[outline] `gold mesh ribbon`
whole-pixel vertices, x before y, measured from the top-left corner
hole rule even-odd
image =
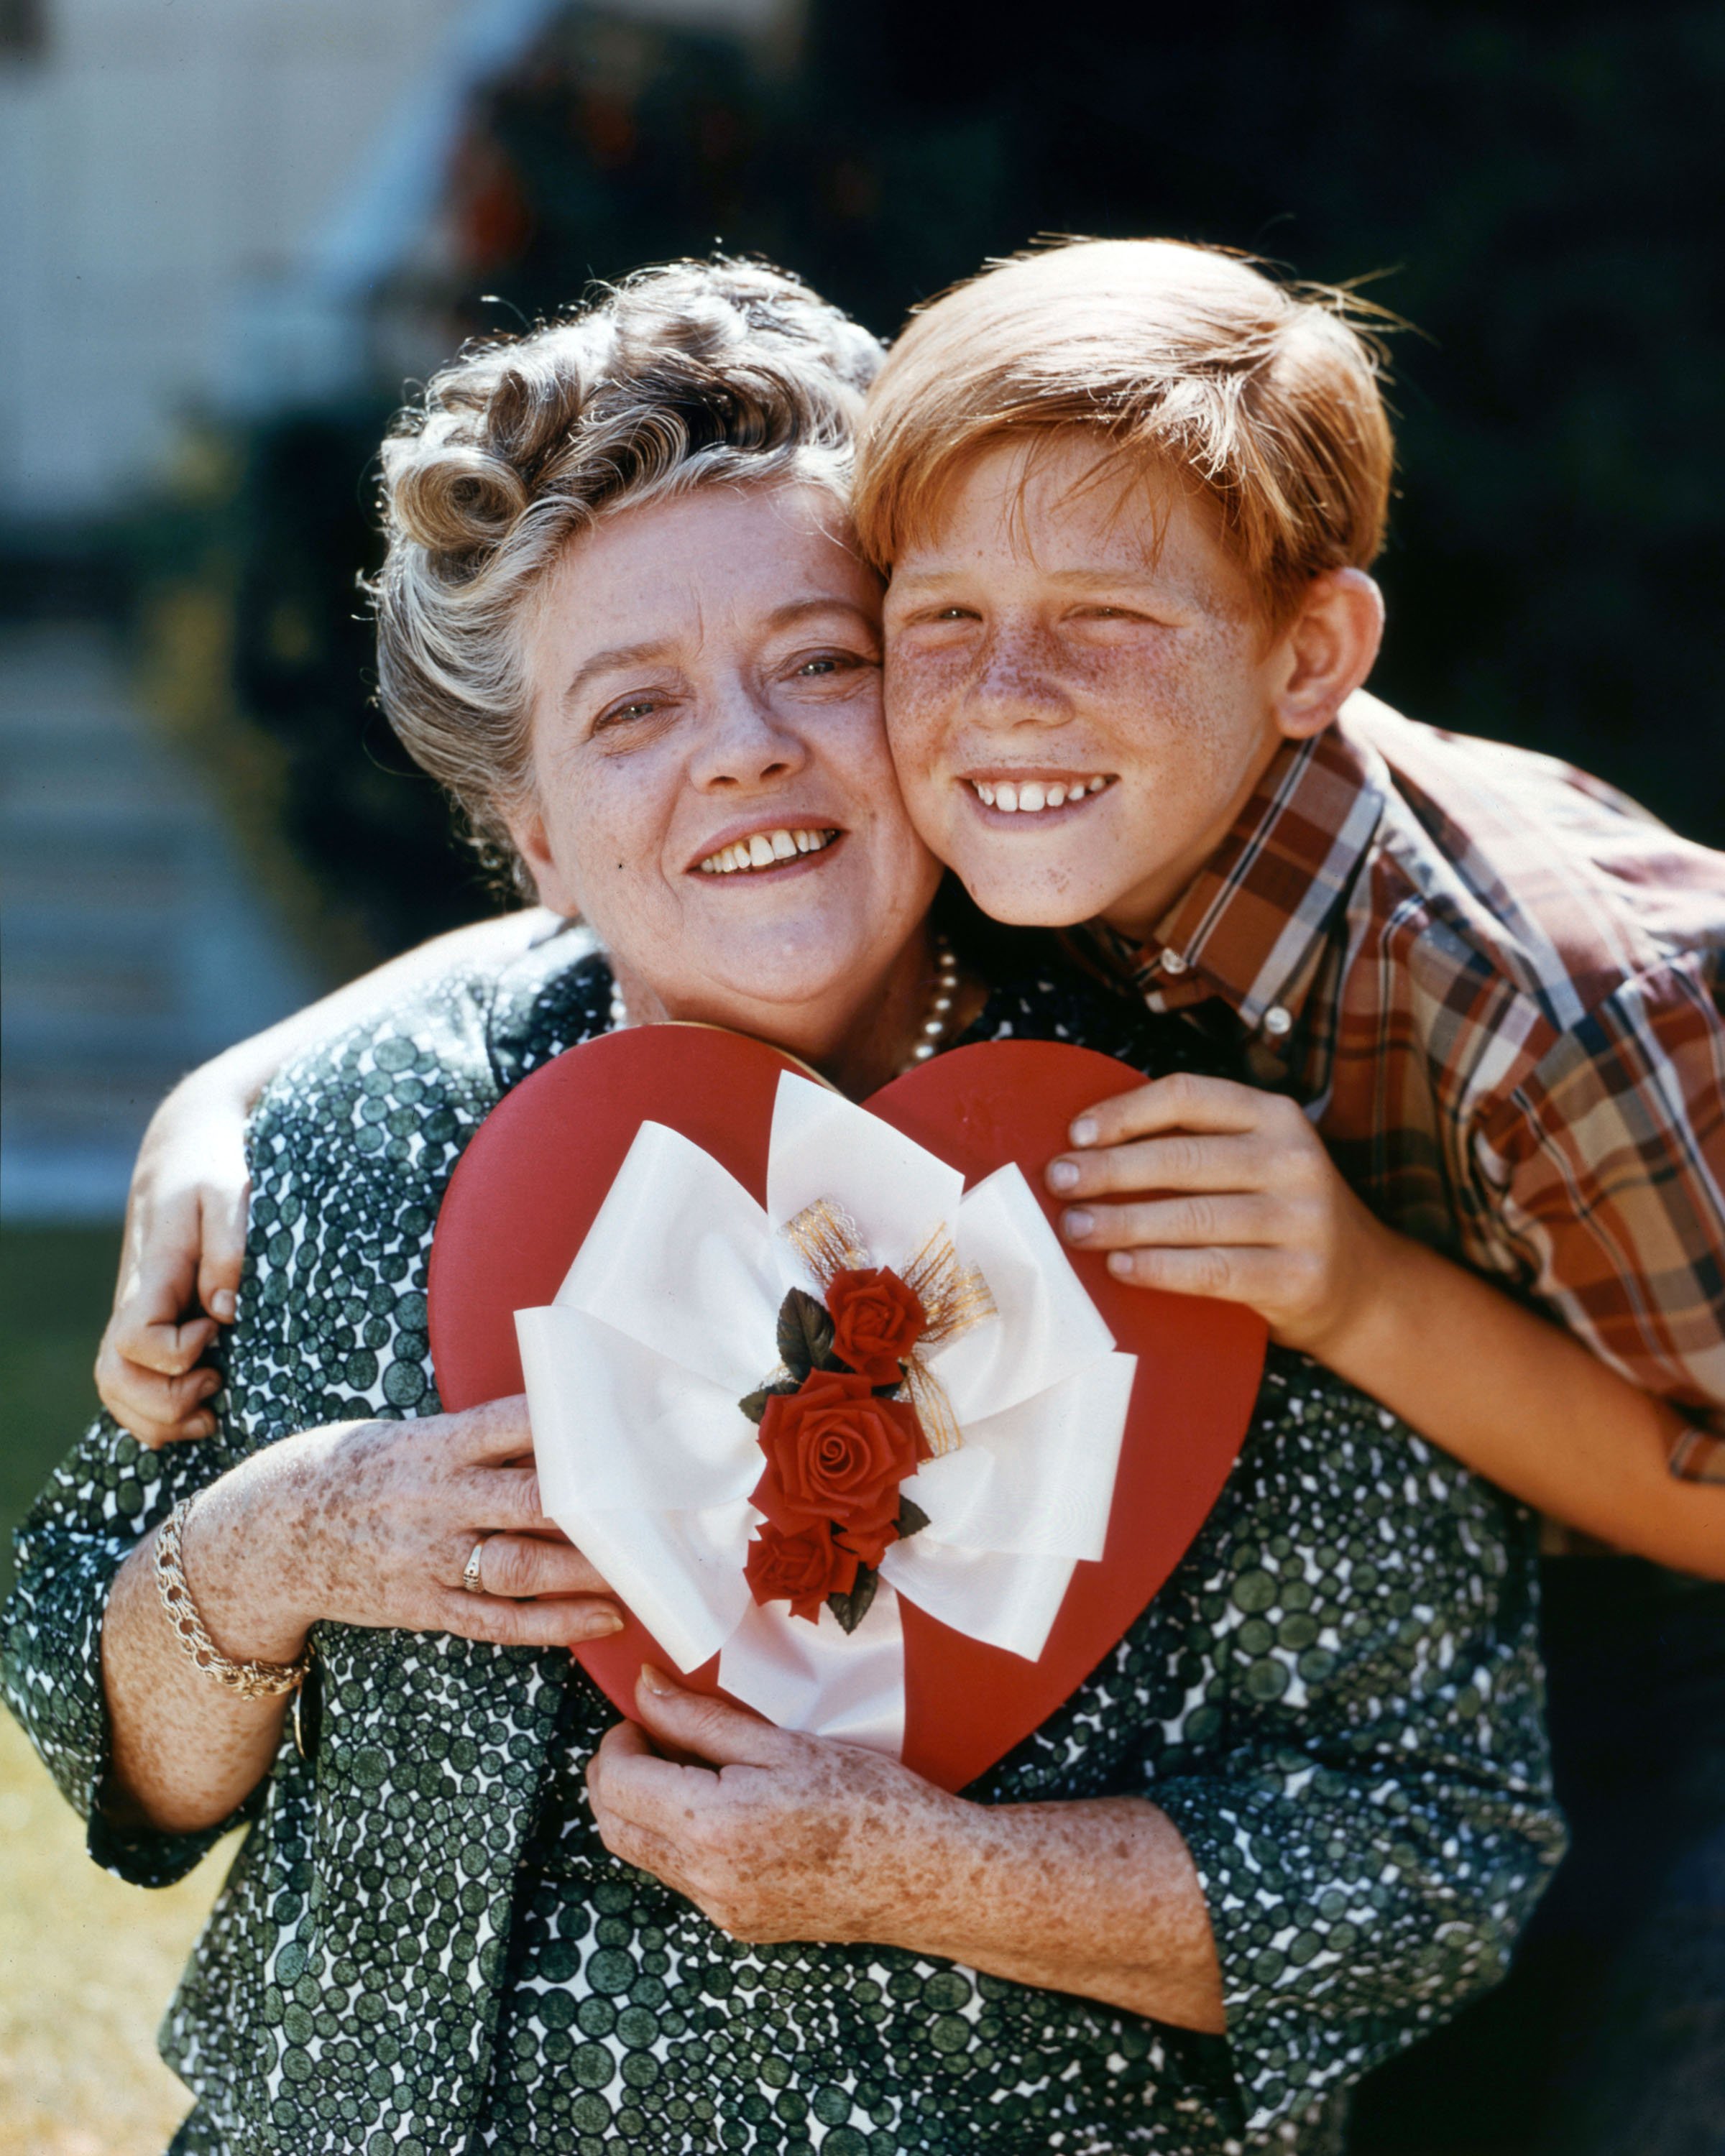
[[[946,1390],[925,1359],[928,1353],[998,1314],[993,1299],[980,1269],[960,1261],[949,1229],[942,1222],[902,1268],[894,1268],[923,1306],[925,1329],[904,1364],[903,1394],[913,1406],[933,1456],[942,1456],[960,1445],[960,1431]],[[839,1271],[870,1270],[875,1264],[854,1219],[835,1200],[822,1199],[806,1207],[783,1230],[825,1293]]]

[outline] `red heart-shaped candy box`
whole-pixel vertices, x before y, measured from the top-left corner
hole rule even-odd
[[[514,1088],[481,1126],[454,1173],[437,1225],[429,1269],[430,1339],[443,1405],[454,1410],[522,1390],[513,1312],[552,1301],[643,1122],[663,1122],[700,1145],[763,1204],[771,1122],[780,1072],[802,1067],[763,1043],[709,1027],[673,1025],[626,1029],[567,1051]],[[1000,1758],[1068,1697],[1139,1615],[1180,1560],[1212,1506],[1241,1445],[1260,1381],[1266,1332],[1260,1319],[1240,1306],[1133,1289],[1115,1281],[1099,1255],[1069,1253],[1122,1349],[1139,1358],[1103,1559],[1079,1565],[1042,1656],[1034,1664],[954,1631],[902,1600],[906,1689],[905,1763],[943,1788],[959,1789]],[[1080,1109],[1141,1083],[1139,1073],[1098,1053],[1058,1043],[1002,1041],[952,1050],[911,1070],[870,1097],[865,1106],[963,1173],[968,1188],[1014,1160],[1051,1216],[1042,1173]],[[621,1712],[629,1716],[642,1661],[671,1665],[633,1618],[621,1634],[578,1649],[581,1661]],[[716,1691],[716,1659],[686,1681]]]

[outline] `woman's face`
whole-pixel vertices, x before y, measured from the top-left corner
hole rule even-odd
[[[571,542],[546,581],[525,629],[533,797],[511,825],[546,905],[586,918],[611,949],[626,986],[649,990],[669,1016],[726,1024],[798,1046],[850,1024],[908,947],[931,903],[940,871],[910,826],[886,749],[881,711],[879,583],[850,550],[838,505],[816,485],[703,488],[683,497],[619,511]]]

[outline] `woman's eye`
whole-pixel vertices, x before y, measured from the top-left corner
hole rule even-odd
[[[639,698],[610,707],[601,714],[596,723],[596,730],[601,730],[617,723],[631,721],[649,717],[660,708],[655,700]]]
[[[809,679],[825,678],[854,671],[874,663],[871,659],[854,652],[837,651],[810,654],[794,663],[792,670],[793,678]]]

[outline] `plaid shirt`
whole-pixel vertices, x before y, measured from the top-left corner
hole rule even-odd
[[[1611,1365],[1692,1418],[1672,1457],[1672,1472],[1697,1481],[1725,1479],[1725,856],[1681,839],[1612,788],[1548,757],[1417,725],[1362,694],[1326,733],[1281,751],[1229,836],[1143,946],[1092,927],[1111,971],[1124,972],[1152,1006],[1215,1020],[1219,998],[1245,1031],[1254,1075],[1302,1100],[1347,1178],[1388,1221],[1542,1304]]]

